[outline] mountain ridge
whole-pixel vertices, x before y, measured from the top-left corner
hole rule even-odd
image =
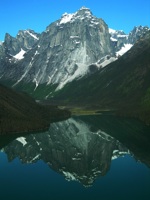
[[[25,84],[29,83],[33,86],[32,93],[41,85],[44,84],[49,87],[56,85],[57,90],[63,88],[65,84],[74,80],[79,79],[87,74],[92,74],[93,70],[96,71],[117,59],[118,56],[122,56],[126,51],[130,49],[133,44],[148,30],[148,27],[143,27],[141,26],[133,29],[132,34],[127,35],[122,31],[115,31],[111,32],[106,23],[100,18],[95,17],[88,8],[82,7],[76,12],[72,14],[63,13],[62,17],[49,25],[43,33],[38,34],[31,30],[19,31],[16,38],[11,37],[7,34],[6,34],[4,43],[0,47],[0,54],[1,58],[0,63],[1,64],[0,71],[0,76],[1,80],[11,80],[13,86],[17,88],[19,84],[25,83]],[[95,64],[96,65],[92,68],[88,66]],[[22,42],[22,38],[26,38],[24,43]],[[10,42],[12,43],[12,47],[10,47]],[[19,43],[16,45],[16,40]],[[129,41],[130,38],[131,44]]]

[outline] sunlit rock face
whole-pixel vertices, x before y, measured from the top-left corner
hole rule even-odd
[[[11,36],[7,33],[4,42],[0,44],[0,79],[5,80],[3,81],[11,80],[14,87],[21,83],[32,83],[35,87],[31,90],[35,90],[39,85],[44,84],[48,86],[55,85],[57,90],[61,89],[68,83],[75,79],[79,79],[93,72],[89,66],[94,64],[96,72],[100,68],[105,66],[114,61],[121,56],[133,46],[136,41],[146,33],[150,29],[147,27],[136,27],[128,34],[126,34],[122,31],[118,31],[108,28],[108,25],[100,18],[95,17],[89,9],[85,7],[81,7],[77,12],[71,14],[65,13],[62,15],[60,19],[50,24],[42,34],[38,34],[31,30],[19,31],[15,38]]]
[[[11,161],[18,156],[22,163],[33,163],[42,160],[46,163],[53,169],[57,172],[63,174],[67,180],[73,180],[78,181],[85,186],[91,186],[97,177],[105,175],[108,171],[111,164],[111,160],[116,158],[122,155],[129,153],[127,149],[118,141],[100,129],[94,128],[90,125],[81,120],[77,118],[71,118],[65,121],[52,124],[48,132],[43,133],[39,134],[34,134],[23,137],[19,137],[3,149],[7,154],[9,161]]]
[[[100,59],[105,56],[114,54],[114,49],[111,42],[108,27],[104,21],[93,16],[90,10],[83,7],[73,14],[69,14],[65,13],[61,18],[48,26],[46,30],[40,36],[40,37],[35,34],[28,31],[24,32],[18,32],[17,39],[13,38],[7,34],[6,39],[7,46],[9,46],[10,42],[14,42],[9,51],[13,56],[18,48],[18,44],[23,46],[18,53],[21,53],[15,55],[15,58],[18,58],[22,60],[18,65],[21,66],[11,71],[12,76],[11,77],[15,81],[16,79],[16,85],[22,81],[29,82],[33,82],[37,85],[42,83],[53,84],[59,84],[58,89],[62,88],[66,83],[80,77],[85,75],[89,72],[88,67],[91,64],[96,62]],[[32,45],[32,50],[31,47],[31,39],[26,41],[22,45],[22,34],[26,39],[25,33],[32,37],[36,42],[36,46]],[[7,72],[3,77],[10,78],[9,74]],[[28,50],[25,55],[23,51]]]
[[[20,30],[17,35],[16,37],[12,37],[9,33],[6,33],[4,41],[0,43],[0,79],[3,78],[6,80],[11,78],[13,80],[19,79],[21,75],[21,72],[17,70],[17,65],[18,61],[20,64],[20,60],[24,59],[25,56],[27,52],[28,52],[36,45],[39,40],[40,36],[40,34],[36,33],[32,30],[28,29],[30,30]]]
[[[11,55],[9,56],[14,56],[18,54],[21,50],[22,48],[25,51],[27,51],[31,49],[34,45],[35,44],[36,44],[39,39],[39,37],[40,35],[36,33],[32,30],[20,30],[17,35],[16,38],[11,36],[8,32],[7,34],[6,32],[4,45],[7,50],[7,54]]]

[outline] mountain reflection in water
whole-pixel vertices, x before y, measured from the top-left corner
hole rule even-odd
[[[18,157],[22,163],[34,163],[40,160],[42,160],[49,165],[52,169],[61,174],[64,175],[67,180],[77,180],[85,186],[91,186],[98,177],[103,176],[109,171],[112,160],[124,155],[129,154],[139,161],[143,162],[150,168],[150,128],[138,121],[133,119],[119,118],[112,116],[102,115],[104,116],[87,116],[73,117],[67,120],[51,124],[49,131],[41,133],[26,135],[16,138],[6,137],[0,140],[1,141],[0,146],[7,155],[9,162]]]

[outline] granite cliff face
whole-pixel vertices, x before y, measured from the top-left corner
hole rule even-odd
[[[30,50],[39,39],[39,34],[36,33],[32,30],[26,30],[24,31],[19,31],[16,37],[17,38],[15,38],[11,36],[7,33],[6,33],[5,37],[4,48],[6,49],[6,53],[15,57],[21,50],[22,48],[24,52],[25,51]],[[17,60],[17,57],[16,58]]]
[[[35,86],[31,89],[35,91],[39,85],[45,84],[45,86],[49,86],[56,85],[57,90],[62,88],[67,83],[85,76],[85,75],[93,73],[117,59],[117,57],[121,56],[134,45],[134,44],[148,29],[148,27],[135,27],[128,36],[122,31],[117,31],[108,28],[107,24],[101,19],[94,16],[88,8],[83,7],[73,14],[63,14],[61,18],[49,25],[43,33],[38,34],[31,30],[19,31],[15,39],[8,34],[6,34],[4,42],[0,44],[0,79],[3,81],[11,80],[11,85],[17,86],[21,83],[30,83]]]
[[[41,39],[39,43],[39,47],[36,51],[40,54],[37,56],[36,67],[38,64],[38,70],[42,65],[42,73],[39,73],[36,77],[37,82],[39,83],[47,82],[48,84],[52,83],[53,84],[58,83],[60,88],[67,82],[85,75],[89,70],[88,66],[93,63],[97,62],[100,58],[113,53],[113,49],[111,43],[108,28],[104,21],[93,16],[89,9],[83,8],[77,12],[73,14],[64,14],[61,19],[55,22],[48,27],[47,26],[46,32],[42,34]],[[43,55],[44,59],[41,60],[41,54]]]
[[[14,80],[17,84],[22,81],[29,82],[34,82],[37,88],[37,86],[42,83],[53,84],[58,84],[60,89],[67,82],[85,75],[91,70],[87,67],[96,62],[101,58],[105,56],[114,54],[114,50],[111,42],[108,27],[104,21],[93,16],[90,10],[86,8],[82,8],[75,13],[71,14],[65,13],[61,18],[61,19],[51,24],[47,27],[46,31],[42,33],[38,42],[36,41],[38,40],[37,36],[32,37],[36,43],[35,47],[34,45],[30,51],[31,43],[18,43],[23,45],[22,50],[29,50],[24,57],[20,62],[16,64],[15,69],[10,69],[5,73],[3,78],[10,78]],[[12,42],[14,43],[8,53],[14,55],[17,49],[15,41],[16,42],[20,36],[20,33],[16,39],[12,39],[7,33],[6,38],[7,47]]]
[[[10,34],[6,33],[4,42],[1,42],[0,45],[0,78],[2,77],[6,77],[3,79],[17,79],[20,77],[20,73],[19,73],[17,68],[17,64],[20,60],[24,59],[24,55],[31,49],[32,49],[34,45],[38,42],[40,36],[41,35],[36,33],[32,30],[26,30],[24,31],[19,31],[16,37],[17,38],[12,37]]]
[[[16,38],[11,36],[9,33],[6,33],[4,42],[1,42],[0,47],[0,52],[1,60],[5,58],[6,58],[7,61],[7,57],[8,58],[10,62],[16,62],[16,60],[19,60],[24,58],[23,55],[33,47],[37,42],[39,40],[40,34],[35,33],[33,30],[26,30],[24,31],[19,31],[16,37]]]

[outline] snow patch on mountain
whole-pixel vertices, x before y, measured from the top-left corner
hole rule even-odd
[[[130,44],[124,44],[124,45],[117,53],[116,51],[116,56],[121,56],[127,52],[129,49],[130,51],[130,48],[134,45]]]
[[[128,38],[128,35],[124,34],[124,35],[119,34],[118,33],[117,38]]]
[[[111,28],[109,28],[109,33],[111,34],[115,34],[116,32],[117,31]]]
[[[72,23],[76,20],[84,20],[86,18],[91,19],[91,24],[96,24],[96,25],[99,23],[92,20],[96,17],[93,17],[91,12],[90,9],[86,8],[87,7],[82,7],[82,8],[77,11],[77,12],[70,14],[67,13],[67,12],[63,14],[59,23],[57,23],[58,26],[64,24],[68,23],[68,22]],[[80,13],[83,12],[82,14]]]
[[[21,51],[14,56],[13,57],[19,60],[20,60],[24,58],[24,54],[27,52],[25,51],[21,48]]]
[[[110,37],[110,40],[114,42],[117,42],[118,40],[112,37]]]
[[[39,38],[28,30],[26,30],[25,33],[27,33],[34,38],[34,39],[39,40]]]
[[[122,38],[128,39],[128,37],[129,35],[124,33],[124,31],[122,30],[115,30],[111,28],[109,28],[109,33],[111,36],[110,40],[111,39],[113,41],[118,41],[118,39],[124,39]]]
[[[130,38],[132,33],[132,31],[129,35],[124,33],[122,30],[116,30],[109,28],[110,40],[114,43],[116,50],[116,54],[117,58],[118,56],[122,56],[125,53],[132,47],[134,43],[132,42]],[[137,30],[136,34],[138,32]]]
[[[64,24],[70,22],[72,18],[74,15],[75,14],[71,14],[65,13],[62,15],[62,18],[60,22],[60,24]]]

